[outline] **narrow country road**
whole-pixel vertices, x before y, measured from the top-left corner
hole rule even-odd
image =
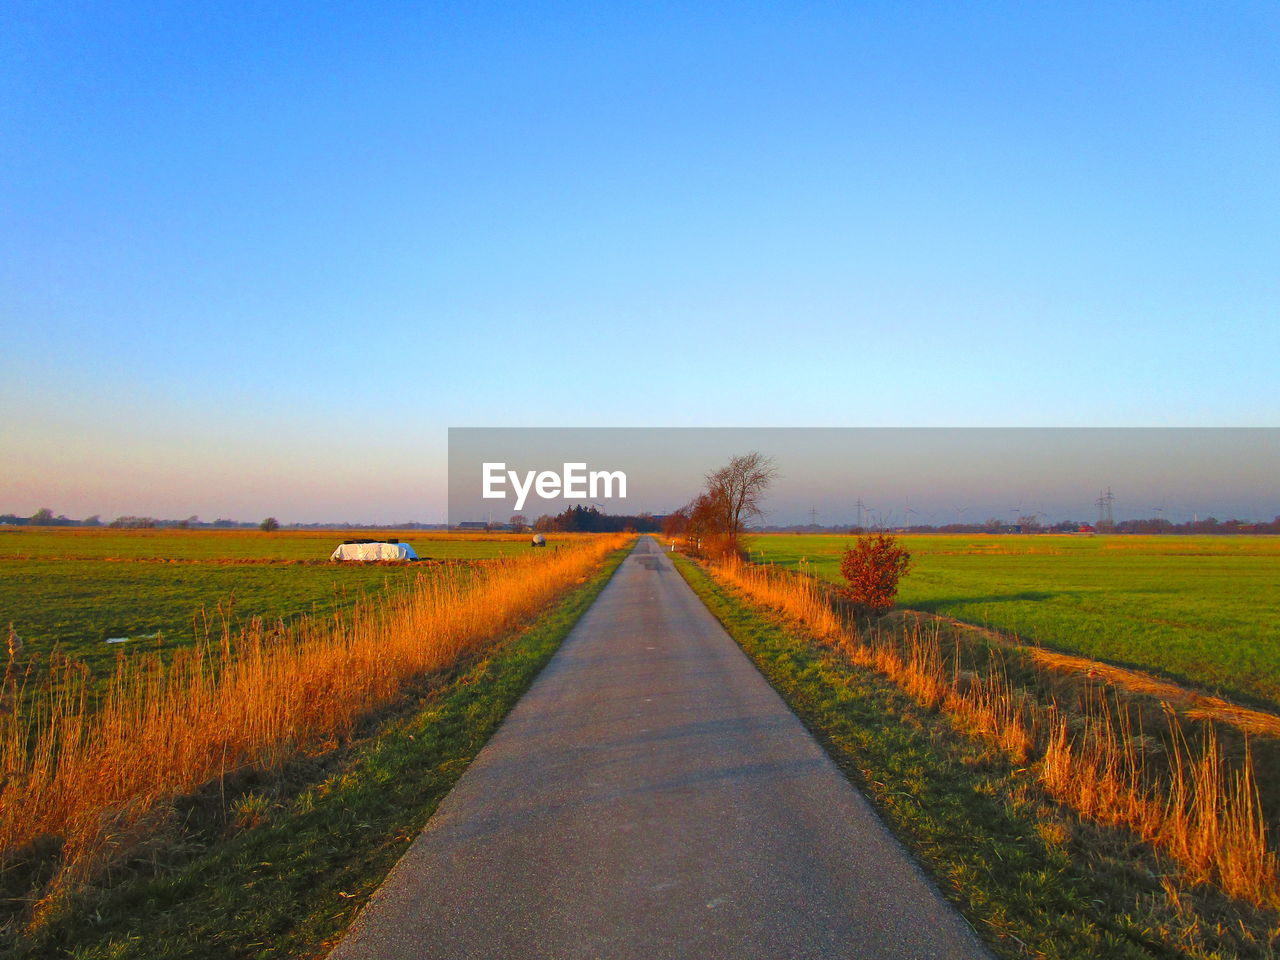
[[[644,537],[446,800],[331,955],[334,960],[413,958],[664,960],[734,958],[975,958],[988,956],[964,921],[938,894],[854,789],[678,574],[656,540]]]

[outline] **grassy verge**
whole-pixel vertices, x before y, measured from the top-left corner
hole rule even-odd
[[[1087,823],[1037,791],[1004,751],[966,735],[938,711],[923,708],[881,675],[855,665],[801,630],[745,602],[684,557],[676,557],[677,565],[693,588],[840,765],[876,805],[887,823],[1000,956],[1065,958],[1270,956],[1275,920],[1182,879],[1179,870],[1125,831]]]
[[[610,556],[597,573],[538,618],[483,654],[420,684],[399,705],[327,755],[293,763],[281,773],[214,785],[176,811],[169,833],[128,862],[110,883],[79,897],[35,933],[0,942],[16,958],[254,958],[319,956],[337,939],[582,614],[595,599],[627,552],[621,549]]]

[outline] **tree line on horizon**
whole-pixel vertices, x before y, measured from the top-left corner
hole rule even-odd
[[[244,521],[222,518],[211,521],[203,521],[195,515],[182,519],[171,519],[126,515],[107,522],[98,514],[79,520],[56,514],[49,508],[42,508],[28,518],[14,513],[0,514],[0,525],[48,527],[77,527],[131,529],[263,529],[264,521]],[[271,529],[369,530],[374,529],[399,530],[411,529],[434,530],[447,528],[446,524],[411,521],[387,523],[320,522],[308,523],[277,523]]]
[[[542,515],[530,525],[521,515],[519,524],[508,525],[506,529],[532,528],[535,532],[616,532],[661,533],[670,537],[685,536],[692,525],[694,536],[728,534],[735,542],[750,521],[764,518],[759,506],[764,490],[751,494],[752,506],[738,502],[739,520],[730,519],[727,501],[719,500],[745,479],[726,476],[719,478],[724,490],[708,481],[708,488],[691,502],[664,516],[607,514],[594,507],[572,506],[558,515]],[[892,525],[821,525],[817,524],[763,525],[751,528],[760,532],[856,534],[884,531],[930,534],[1062,533],[1090,532],[1155,535],[1189,535],[1280,534],[1280,514],[1269,522],[1209,517],[1178,523],[1162,517],[1119,520],[1108,530],[1083,521],[1063,521],[1052,524],[1041,523],[1037,516],[1024,516],[1011,523],[992,517],[981,523]],[[29,517],[12,513],[0,514],[0,525],[50,527],[103,527],[121,529],[260,529],[263,522],[222,518],[204,522],[194,515],[181,519],[166,519],[143,516],[121,516],[105,522],[99,514],[75,520],[44,506]],[[347,529],[428,530],[447,529],[447,524],[410,521],[380,524],[343,522],[279,523],[278,529]]]
[[[603,513],[596,506],[586,507],[575,505],[554,516],[545,514],[537,518],[532,525],[534,531],[541,533],[566,532],[626,532],[649,533],[658,532],[661,528],[661,520],[648,513],[629,515]],[[513,527],[523,526],[523,518],[518,515],[513,518]]]
[[[845,524],[827,525],[810,524],[768,525],[757,528],[761,532],[794,533],[857,534],[891,531],[901,533],[973,535],[982,534],[1039,533],[1077,533],[1084,532],[1155,535],[1197,535],[1280,534],[1280,515],[1270,521],[1249,521],[1238,519],[1219,520],[1211,516],[1203,519],[1176,523],[1165,518],[1148,518],[1117,521],[1108,528],[1099,528],[1096,523],[1071,520],[1048,524],[1024,517],[1010,523],[993,517],[981,523],[916,524],[910,525],[891,524],[858,526]]]

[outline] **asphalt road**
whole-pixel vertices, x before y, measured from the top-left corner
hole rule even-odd
[[[975,958],[988,956],[967,925],[938,893],[674,569],[656,541],[644,538],[451,793],[332,954],[332,960],[417,958],[625,958],[629,960],[791,958]]]

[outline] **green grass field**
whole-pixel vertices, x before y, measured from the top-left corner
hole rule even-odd
[[[503,556],[529,549],[529,537],[515,534],[463,534],[415,530],[281,530],[269,533],[252,530],[192,530],[170,529],[140,530],[101,528],[52,528],[18,528],[0,532],[0,560],[19,558],[64,559],[138,559],[230,561],[235,560],[326,561],[334,548],[345,539],[394,537],[411,544],[422,559],[470,559]]]
[[[915,567],[902,583],[898,602],[904,607],[937,613],[1015,633],[1054,648],[1149,669],[1211,689],[1276,705],[1280,698],[1280,537],[1206,537],[938,536],[902,536]],[[839,557],[850,536],[777,534],[752,537],[748,545],[754,560],[775,563],[840,583]]]
[[[0,956],[24,960],[64,957],[80,960],[270,958],[321,958],[376,889],[444,797],[623,561],[627,550],[618,550],[591,576],[534,619],[456,666],[407,689],[400,703],[367,720],[345,741],[326,753],[296,757],[279,769],[242,771],[178,801],[159,841],[83,893],[42,927],[26,935],[5,921],[21,916],[23,889],[5,890],[0,872]]]
[[[87,663],[97,676],[109,671],[119,653],[156,646],[156,633],[164,650],[194,642],[198,631],[194,620],[203,608],[219,633],[217,607],[231,612],[235,623],[252,616],[290,619],[304,613],[327,613],[349,605],[362,595],[431,571],[432,565],[330,564],[327,555],[345,538],[387,535],[387,531],[211,531],[44,528],[0,533],[0,632],[13,625],[27,652],[47,656],[55,647]],[[528,550],[528,537],[461,535],[404,531],[398,534],[424,558],[458,560],[491,558]],[[127,643],[106,643],[109,638],[130,637]]]

